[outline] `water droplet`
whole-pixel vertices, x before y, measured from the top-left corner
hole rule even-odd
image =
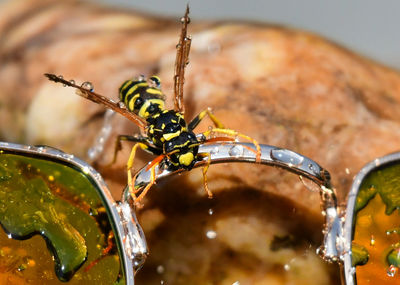
[[[156,269],[157,273],[159,274],[163,274],[165,270],[164,266],[160,265],[158,265]]]
[[[232,146],[228,153],[229,153],[230,156],[235,157],[239,157],[243,155],[244,151],[244,149],[242,145],[235,145],[233,146]]]
[[[85,166],[82,168],[82,172],[85,174],[91,173],[90,172],[90,171],[89,167]]]
[[[375,238],[372,234],[371,236],[370,243],[371,246],[374,246],[376,241],[375,242]]]
[[[212,208],[211,207],[208,211],[209,216],[210,215],[213,215],[214,212]]]
[[[37,147],[37,151],[40,153],[44,152],[45,150],[45,148],[43,147]]]
[[[87,81],[83,83],[82,82],[81,87],[90,91],[93,91],[94,89],[94,87],[92,83],[88,81]]]
[[[165,284],[163,279],[162,281],[161,279],[160,284],[163,285]]]
[[[240,282],[239,281],[235,281],[232,285],[240,285]]]
[[[301,175],[300,174],[299,178],[303,185],[311,192],[319,192],[321,189],[319,185],[318,185],[314,182],[309,179],[305,178]]]
[[[182,24],[184,24],[186,20],[185,16],[184,18],[183,16],[180,20]],[[187,21],[188,25],[190,23],[190,19],[188,16]]]
[[[211,239],[215,239],[217,237],[217,233],[213,230],[210,230],[206,232],[206,234],[207,238]]]
[[[308,167],[312,172],[314,169],[313,165],[311,164],[309,164]]]
[[[139,81],[145,81],[146,79],[146,77],[142,74],[138,76],[137,79]]]
[[[393,265],[390,265],[387,271],[387,275],[390,277],[394,277],[397,274],[398,268]]]
[[[349,168],[345,168],[345,173],[349,175],[350,173],[350,172]]]
[[[65,78],[61,75],[59,75],[58,77],[59,79],[63,79]]]
[[[217,146],[213,148],[210,152],[210,154],[214,154],[214,155],[219,153],[219,149]]]
[[[289,264],[285,264],[284,266],[284,270],[287,271],[291,270],[290,269],[290,265]]]
[[[281,162],[290,166],[299,166],[303,163],[304,157],[303,157],[296,153],[292,151],[284,149],[273,149],[270,154],[272,159],[276,161]]]
[[[75,84],[75,80],[71,79],[70,81],[69,79],[69,83],[73,84],[74,86]]]

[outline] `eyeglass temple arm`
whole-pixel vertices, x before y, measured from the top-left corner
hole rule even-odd
[[[327,261],[337,261],[339,256],[338,251],[341,255],[341,247],[337,245],[338,237],[340,237],[342,232],[340,219],[337,207],[336,191],[331,184],[329,172],[312,160],[302,155],[287,149],[284,149],[273,146],[261,144],[261,164],[282,168],[315,182],[320,188],[322,212],[326,219],[323,231],[324,235],[324,243],[318,250],[319,254]],[[199,149],[199,153],[209,153],[211,157],[211,164],[235,162],[239,162],[256,163],[256,153],[249,149],[254,149],[254,145],[250,143],[236,143],[221,143],[200,145]],[[150,182],[151,171],[146,166],[137,173],[134,188],[140,191]],[[159,169],[157,165],[155,172],[157,173],[156,179],[158,180],[183,171],[183,170],[170,171],[165,169]],[[123,192],[122,202],[132,202],[128,187]],[[194,167],[201,167],[207,165],[208,157],[195,163]]]

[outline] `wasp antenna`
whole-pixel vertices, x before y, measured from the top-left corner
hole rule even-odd
[[[59,80],[63,78],[61,77],[60,79],[59,76],[54,75],[56,74],[45,73],[44,75],[50,80],[56,82],[62,82]]]
[[[189,13],[189,5],[187,5],[185,15],[181,19],[182,28],[181,29],[181,33],[177,47],[176,45],[177,51],[175,64],[174,83],[174,100],[175,110],[183,114],[184,114],[183,89],[184,83],[184,78],[185,68],[189,61],[188,59],[190,50],[191,41],[191,37],[187,35],[187,27],[190,22]]]
[[[190,13],[189,3],[187,3],[185,14],[183,19],[186,23],[190,23],[189,13]]]

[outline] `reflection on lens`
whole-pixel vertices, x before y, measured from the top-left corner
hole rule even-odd
[[[23,283],[40,284],[64,284],[65,280],[70,284],[115,284],[123,284],[124,280],[119,258],[107,212],[92,180],[82,172],[69,166],[41,158],[37,158],[8,153],[0,150],[0,222],[3,228],[0,233],[0,284],[19,284]]]
[[[399,284],[399,277],[398,268],[400,264],[400,223],[399,214],[397,210],[400,205],[400,164],[397,162],[373,170],[366,176],[361,185],[356,200],[354,226],[354,237],[352,245],[352,263],[356,268],[357,284]]]

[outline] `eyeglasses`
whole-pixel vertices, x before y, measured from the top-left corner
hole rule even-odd
[[[136,218],[134,204],[127,188],[124,192],[120,202],[115,202],[100,174],[83,161],[73,156],[49,147],[34,147],[0,142],[0,221],[6,233],[0,236],[0,268],[7,268],[7,279],[36,283],[57,284],[65,280],[72,284],[134,284],[135,273],[141,268],[148,254],[146,242],[143,232]],[[330,174],[311,159],[289,150],[261,144],[261,164],[283,168],[313,182],[318,186],[325,220],[323,245],[317,250],[326,261],[338,261],[343,269],[343,284],[374,284],[391,281],[396,282],[395,274],[399,265],[399,245],[396,239],[399,232],[395,211],[400,200],[397,182],[400,178],[400,153],[386,156],[366,165],[355,178],[349,197],[346,212],[338,208],[335,191],[330,182]],[[244,162],[255,163],[256,154],[249,150],[252,145],[243,143],[225,143],[200,146],[199,153],[211,153],[211,163]],[[136,176],[135,188],[142,189],[151,181],[151,173],[145,166]],[[171,172],[164,169],[157,169],[157,179],[163,179],[180,171]],[[202,167],[207,161],[198,161],[195,167]]]

